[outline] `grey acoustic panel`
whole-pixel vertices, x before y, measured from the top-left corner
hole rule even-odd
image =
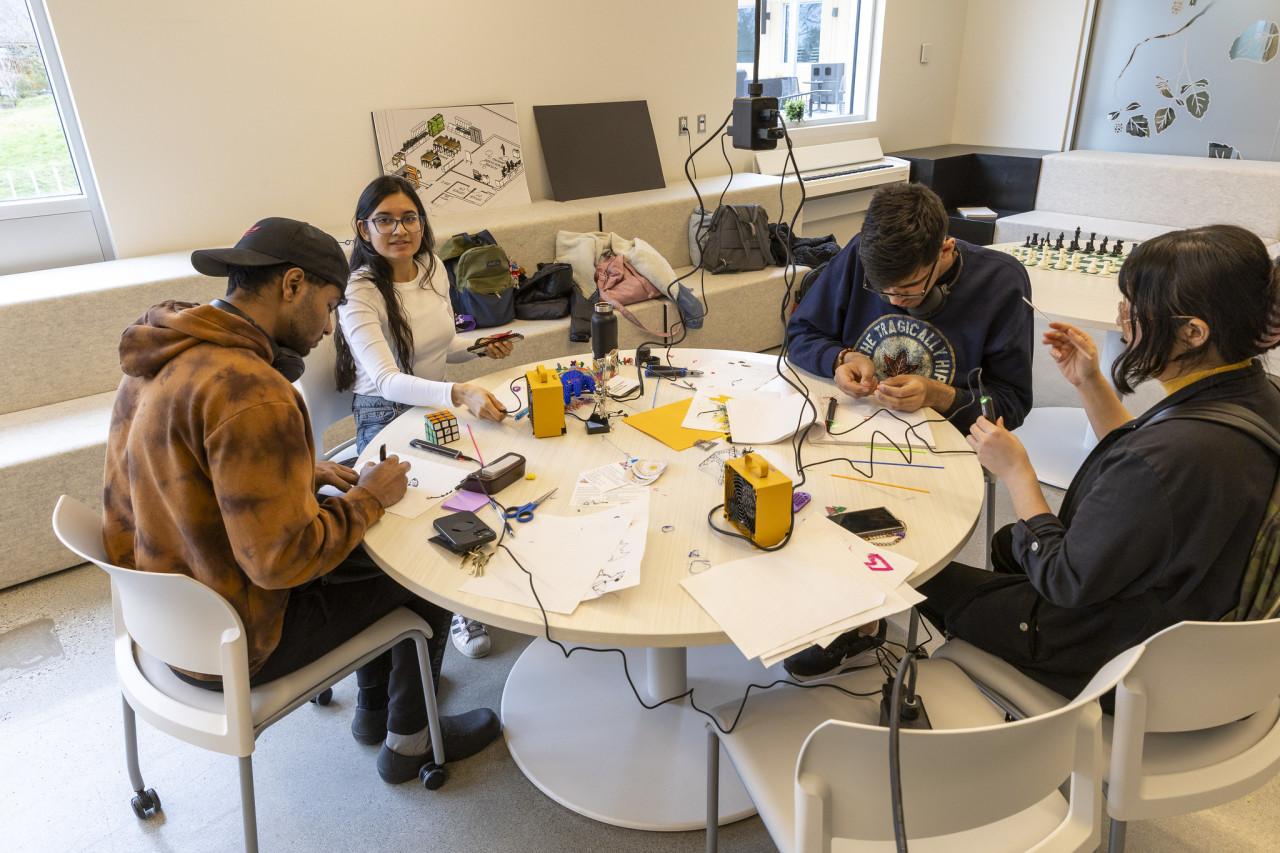
[[[534,106],[534,113],[554,200],[563,201],[665,187],[665,183],[646,100],[581,104]]]

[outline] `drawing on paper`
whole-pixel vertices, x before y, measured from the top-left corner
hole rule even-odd
[[[530,202],[514,102],[512,103],[374,111],[372,117],[379,161],[385,174],[401,176],[413,184],[430,214],[454,213]]]

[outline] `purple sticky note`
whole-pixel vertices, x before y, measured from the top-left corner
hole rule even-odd
[[[489,502],[487,497],[481,493],[466,491],[460,491],[442,504],[443,508],[458,511],[464,511],[475,512]]]

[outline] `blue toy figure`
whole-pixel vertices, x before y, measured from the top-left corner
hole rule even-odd
[[[589,375],[579,370],[568,370],[561,373],[560,378],[563,386],[564,404],[568,405],[571,399],[580,397],[585,392],[594,392],[596,388],[595,380]]]

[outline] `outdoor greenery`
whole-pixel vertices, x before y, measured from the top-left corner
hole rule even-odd
[[[79,184],[70,156],[57,110],[51,93],[20,98],[14,108],[0,110],[0,201],[79,193]]]

